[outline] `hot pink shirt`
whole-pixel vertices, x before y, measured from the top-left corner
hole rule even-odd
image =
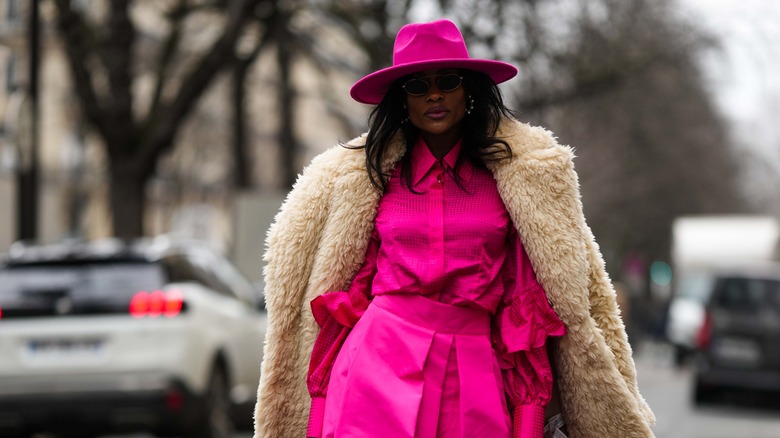
[[[412,150],[411,167],[414,194],[402,184],[401,165],[396,168],[379,203],[374,232],[366,252],[365,260],[347,291],[337,291],[324,294],[312,301],[312,312],[321,329],[314,345],[307,384],[313,398],[308,436],[319,436],[327,387],[333,362],[350,330],[366,309],[373,295],[385,294],[421,294],[444,303],[481,309],[493,314],[493,339],[507,394],[514,407],[514,437],[542,438],[541,419],[552,392],[552,374],[545,345],[547,336],[562,336],[566,329],[549,305],[502,201],[491,173],[464,160],[458,170],[462,187],[453,179],[454,169],[461,147],[459,142],[442,160],[437,160],[421,139]]]

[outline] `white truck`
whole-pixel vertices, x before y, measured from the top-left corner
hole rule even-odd
[[[770,216],[717,215],[713,216],[687,216],[678,218],[673,222],[671,253],[673,272],[672,294],[667,317],[666,336],[675,349],[675,361],[679,366],[695,349],[695,340],[704,319],[704,308],[711,292],[713,272],[720,269],[765,263],[780,258],[780,219]]]

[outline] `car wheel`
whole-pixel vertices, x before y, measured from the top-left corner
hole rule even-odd
[[[674,365],[679,368],[686,364],[687,359],[689,353],[686,348],[681,346],[677,345],[674,348],[674,353],[673,357]]]
[[[205,410],[204,415],[195,431],[194,436],[201,438],[232,438],[235,429],[231,416],[231,404],[228,379],[222,367],[218,366],[214,370],[210,379],[205,401]]]
[[[0,432],[0,436],[10,438],[32,438],[33,434],[26,431],[13,430],[9,431],[3,429],[1,434]]]
[[[693,395],[693,400],[696,405],[703,405],[708,404],[714,401],[717,396],[718,392],[717,388],[709,385],[704,385],[697,381],[694,386]]]

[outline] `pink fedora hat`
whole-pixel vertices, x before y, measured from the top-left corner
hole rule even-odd
[[[512,78],[517,74],[517,69],[510,64],[499,61],[470,58],[462,35],[454,23],[448,20],[439,20],[431,22],[404,25],[399,31],[395,40],[393,54],[393,65],[370,74],[357,81],[351,88],[350,95],[358,102],[369,104],[379,104],[393,82],[399,78],[425,69],[454,68],[462,68],[485,73],[497,84]]]

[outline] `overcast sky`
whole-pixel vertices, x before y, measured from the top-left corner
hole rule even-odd
[[[732,122],[732,132],[739,152],[744,150],[743,163],[748,171],[743,174],[743,185],[747,189],[745,193],[752,196],[765,211],[780,214],[778,199],[780,190],[780,0],[675,0],[680,2],[682,12],[702,25],[720,39],[721,48],[706,55],[702,64],[717,101],[723,112]]]
[[[707,66],[712,79],[725,88],[722,93],[734,107],[733,112],[743,112],[750,116],[757,103],[769,94],[777,96],[780,92],[780,1],[772,0],[677,0],[682,4],[685,15],[702,24],[705,28],[721,38],[723,51],[719,55],[715,53],[708,61]]]
[[[721,49],[710,52],[705,57],[702,65],[721,108],[741,129],[757,135],[757,141],[765,144],[776,156],[780,158],[780,125],[777,121],[780,117],[780,0],[678,0],[684,15],[718,37],[721,42]]]

